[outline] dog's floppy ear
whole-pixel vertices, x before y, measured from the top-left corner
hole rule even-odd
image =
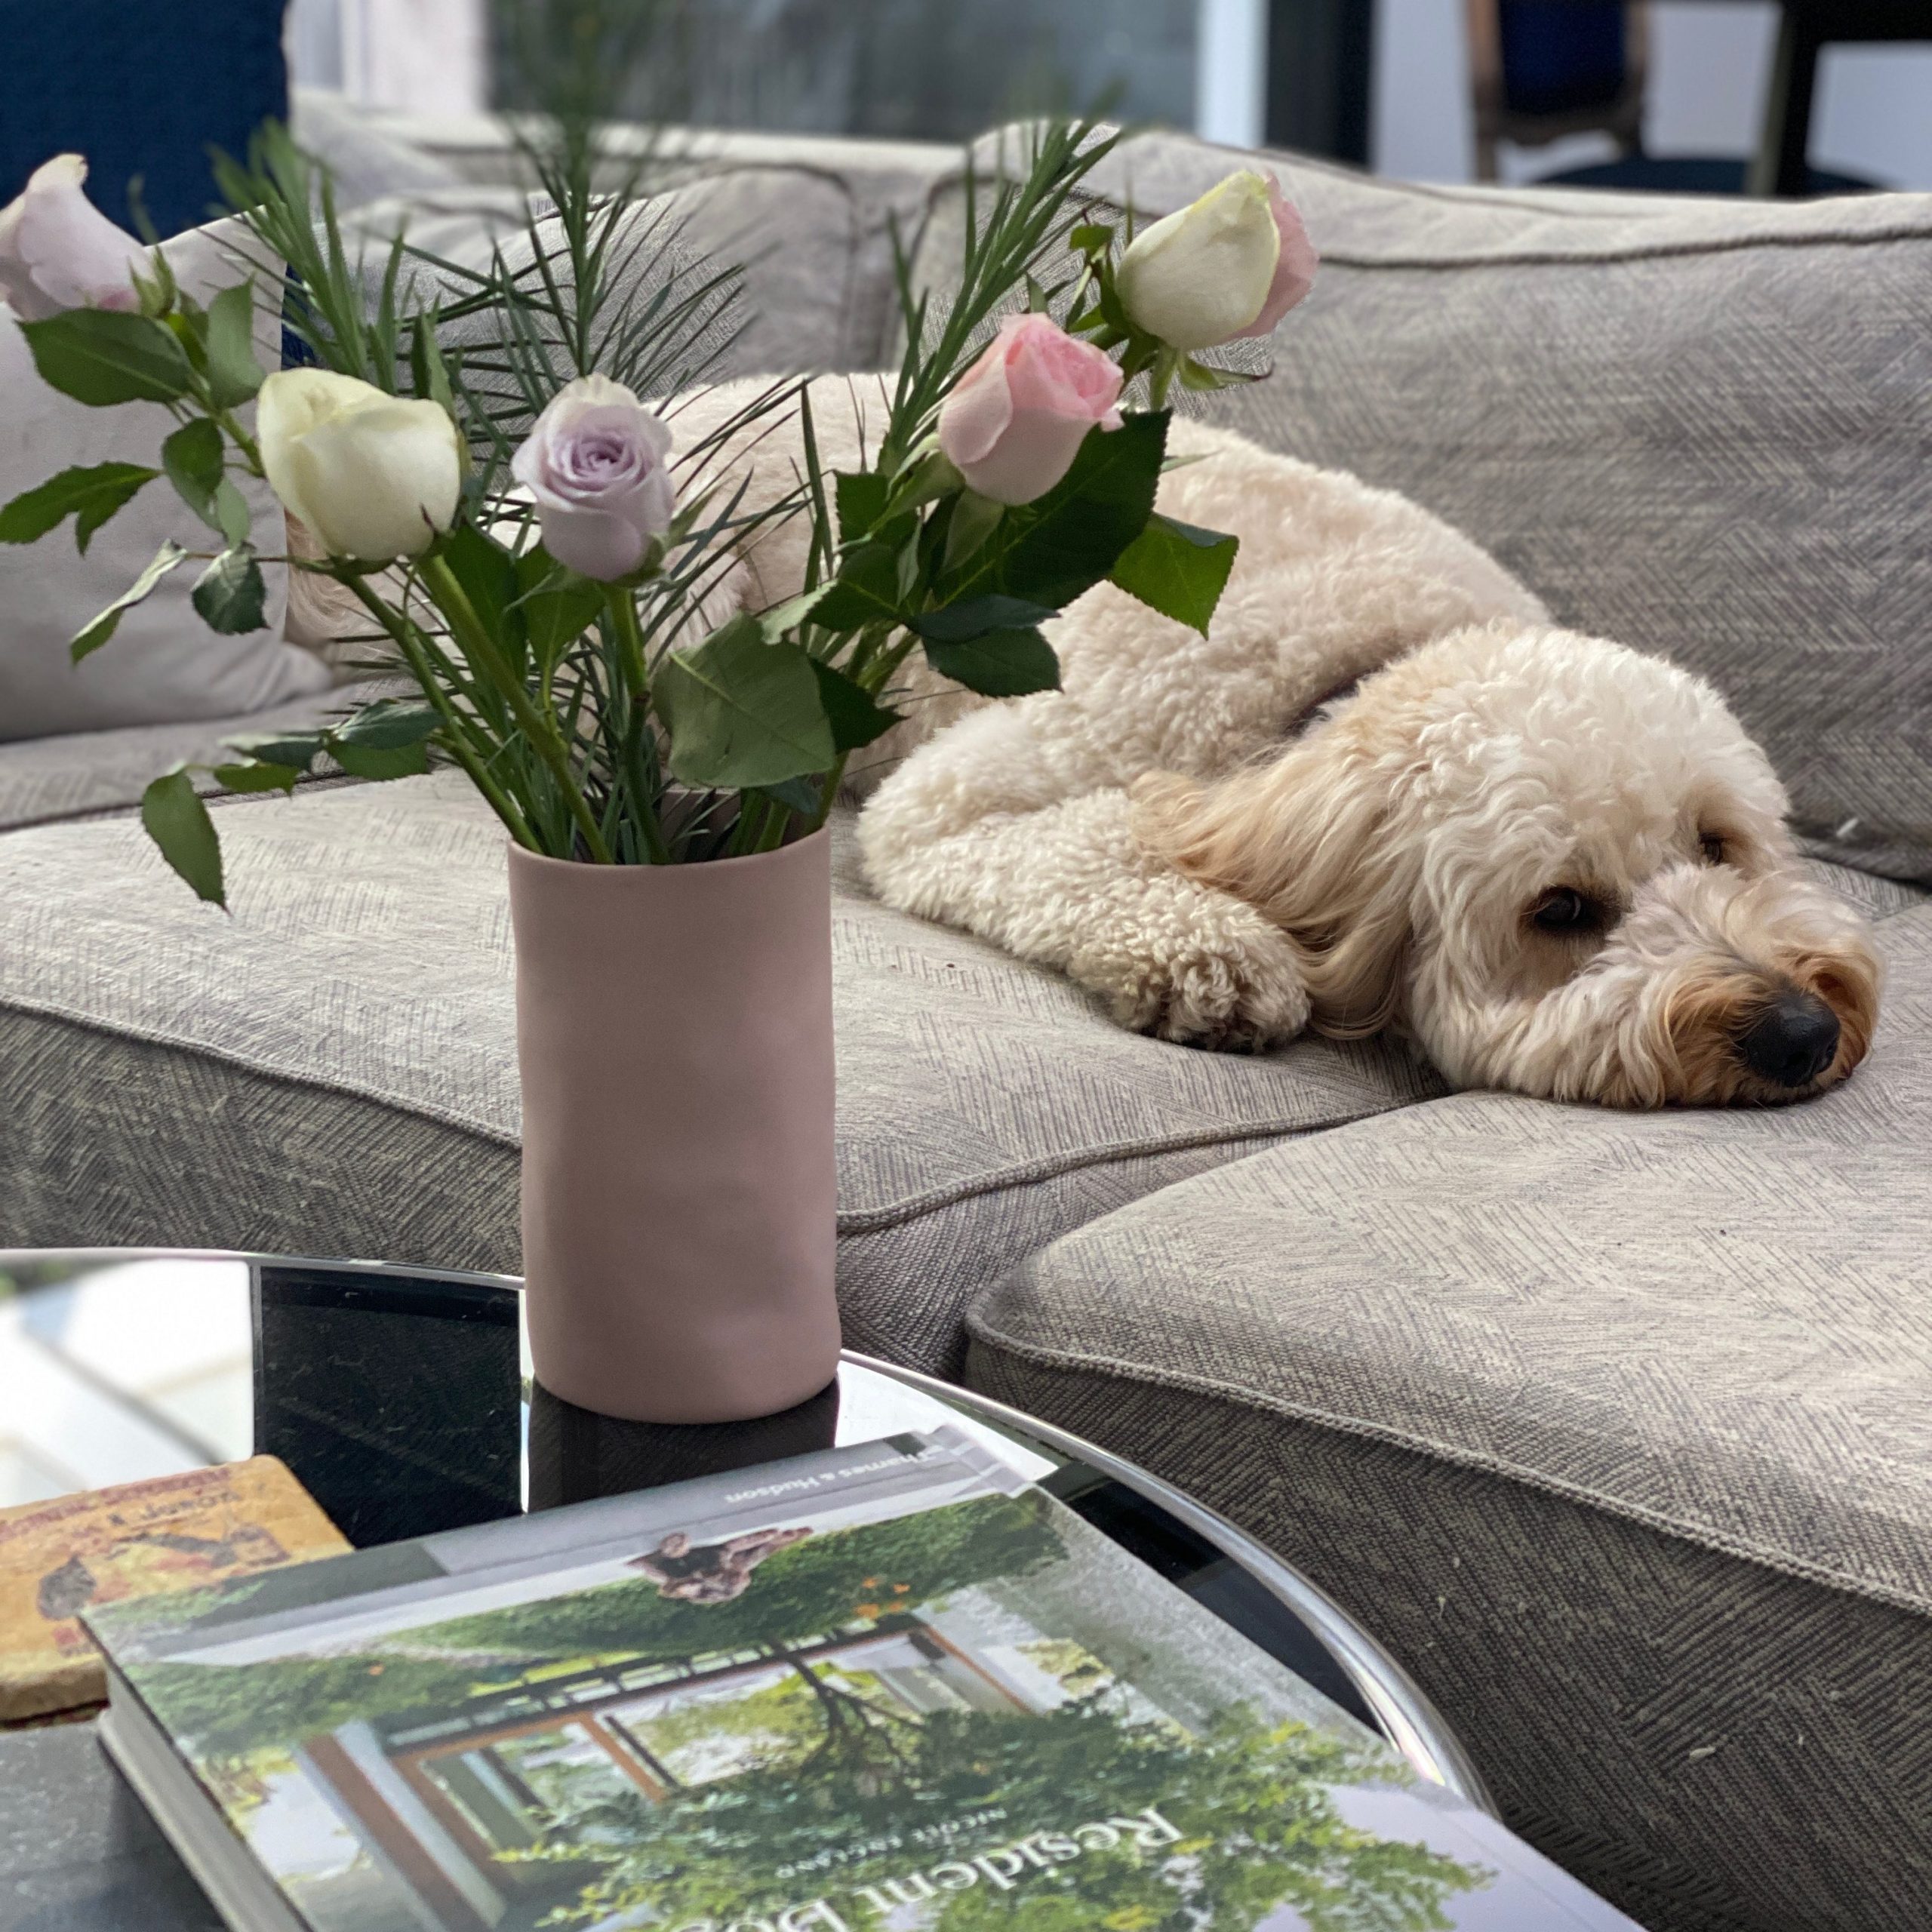
[[[1186,875],[1252,903],[1291,938],[1300,952],[1315,1026],[1334,1037],[1363,1037],[1383,1029],[1395,1015],[1409,933],[1406,885],[1392,839],[1385,837],[1386,787],[1346,734],[1331,726],[1293,744],[1272,761],[1208,784],[1169,774],[1150,774],[1134,787],[1137,832],[1149,850]]]

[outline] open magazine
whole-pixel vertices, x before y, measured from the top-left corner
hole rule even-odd
[[[323,1932],[525,1932],[540,1925],[691,1932],[969,1932],[1008,1925],[1047,1932],[1452,1932],[1454,1928],[1629,1928],[1626,1921],[1481,1814],[1416,1775],[1383,1741],[967,1436],[942,1429],[310,1564],[193,1593],[112,1606],[88,1620],[112,1666],[106,1743],[232,1926]]]

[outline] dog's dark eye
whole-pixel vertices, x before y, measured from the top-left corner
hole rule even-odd
[[[1700,837],[1700,853],[1703,863],[1713,866],[1724,864],[1727,855],[1726,842],[1722,836],[1706,834]]]
[[[1592,933],[1601,929],[1604,923],[1604,909],[1599,903],[1573,888],[1561,886],[1544,894],[1530,909],[1530,921],[1539,931],[1555,934],[1569,935]]]

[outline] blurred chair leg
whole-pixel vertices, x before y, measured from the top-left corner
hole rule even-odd
[[[1823,38],[1809,7],[1801,0],[1786,0],[1782,12],[1759,147],[1747,171],[1746,192],[1754,196],[1797,197],[1806,193],[1808,184],[1807,153],[1814,94]]]
[[[1270,0],[1266,105],[1266,135],[1268,143],[1366,167],[1371,158],[1371,104],[1375,12],[1373,0]]]

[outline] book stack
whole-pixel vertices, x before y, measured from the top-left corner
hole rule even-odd
[[[140,1595],[190,1590],[351,1547],[281,1462],[265,1456],[0,1510],[0,1723],[14,1724],[85,1711],[106,1697],[104,1666],[79,1622],[81,1611]]]
[[[942,1429],[241,1578],[203,1590],[91,1607],[84,1618],[109,1661],[105,1743],[237,1932],[527,1932],[542,1924],[711,1932],[973,1932],[992,1925],[1293,1932],[1294,1928],[1609,1932],[1627,1921],[1480,1812],[1417,1775],[1383,1741],[965,1435]]]

